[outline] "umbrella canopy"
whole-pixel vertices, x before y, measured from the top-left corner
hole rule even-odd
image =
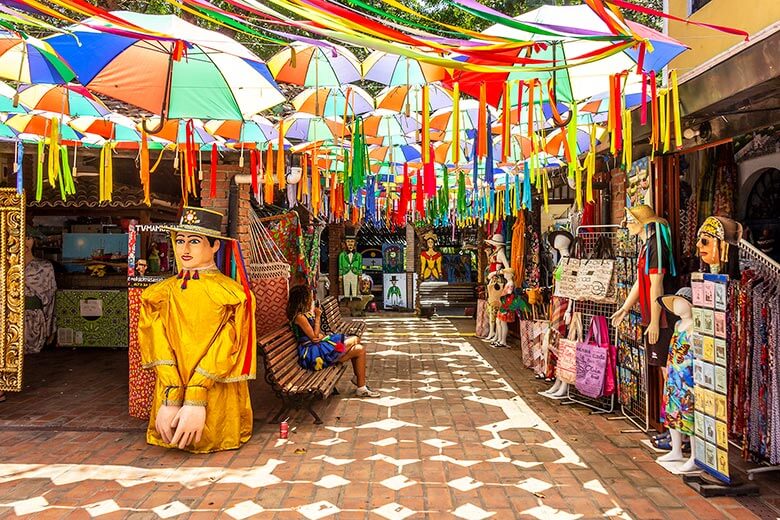
[[[74,84],[59,85],[49,84],[36,84],[20,88],[19,100],[32,109],[68,115],[72,117],[84,116],[103,117],[111,112],[109,108],[83,86]]]
[[[554,130],[547,135],[544,150],[551,155],[562,157],[566,146],[564,143],[568,137],[568,129],[560,128]],[[576,131],[576,156],[584,152],[590,151],[591,125],[578,125]],[[596,125],[592,125],[595,133],[596,143],[600,143],[606,132],[606,128]]]
[[[433,143],[434,155],[434,159],[436,163],[452,165],[454,164],[454,152],[455,146],[460,146],[459,158],[459,162],[465,162],[468,158],[466,145],[467,141],[458,141],[456,144],[451,141],[444,141],[440,142]]]
[[[4,123],[20,134],[30,134],[42,137],[48,137],[52,127],[52,118],[42,114],[19,114],[9,117]],[[77,132],[66,124],[59,124],[59,131],[60,140],[76,142],[82,139],[83,135]],[[67,123],[70,119],[61,116],[61,123]]]
[[[206,131],[202,121],[195,119],[186,120],[184,119],[170,119],[163,122],[161,129],[153,134],[154,137],[163,139],[172,143],[181,144],[185,144],[187,140],[187,126],[191,120],[192,137],[195,144],[199,145],[215,143],[222,143],[221,139],[213,136]],[[149,124],[153,127],[159,126],[160,122],[159,118],[152,118]]]
[[[334,141],[338,140],[343,136],[348,136],[349,132],[346,126],[339,119],[333,118],[325,118],[308,114],[298,113],[283,120],[284,130],[284,136],[289,139],[311,142],[322,140],[329,141]]]
[[[330,44],[326,47],[322,47],[298,42],[292,44],[270,58],[268,62],[268,67],[277,81],[292,84],[316,88],[324,86],[335,87],[360,80],[360,63],[353,53],[341,46]]]
[[[83,116],[74,118],[67,123],[70,127],[83,134],[89,134],[99,136],[105,140],[119,143],[136,145],[142,141],[142,137],[141,133],[137,128],[137,123],[130,118],[120,114],[112,112],[103,117]],[[160,146],[168,144],[168,141],[154,136],[149,136],[149,146],[154,144]]]
[[[0,32],[0,78],[26,83],[66,83],[76,79],[76,74],[65,60],[54,50],[50,44],[32,37],[23,38],[7,32]]]
[[[261,116],[253,116],[252,120],[244,121],[227,120],[229,121],[215,120],[208,121],[204,125],[205,129],[211,134],[236,143],[248,143],[263,144],[270,141],[274,141],[278,140],[278,131],[276,127],[272,122]]]
[[[517,66],[514,72],[490,75],[493,81],[487,83],[487,102],[494,106],[503,105],[504,82],[508,80],[540,80],[543,86],[541,100],[537,94],[537,101],[549,102],[548,81],[553,80],[555,85],[554,92],[556,100],[565,102],[582,101],[593,95],[609,90],[609,75],[626,71],[635,71],[639,57],[637,50],[630,48],[590,63],[585,63],[579,58],[606,48],[614,42],[579,39],[576,34],[558,36],[540,35],[499,24],[495,24],[482,32],[487,35],[511,38],[523,41],[538,41],[545,45],[531,56],[537,59],[553,60],[558,64],[578,62],[576,66],[555,72],[528,72],[521,66]],[[518,16],[515,20],[582,29],[607,37],[612,34],[608,26],[587,4],[571,6],[544,6]],[[686,49],[684,45],[656,31],[638,24],[630,23],[628,27],[640,36],[649,40],[654,51],[645,53],[643,68],[645,72],[660,70],[675,57]],[[460,82],[462,91],[478,98],[483,75],[479,73],[457,71],[452,80]],[[516,105],[518,97],[516,82],[511,82],[509,95],[512,106]],[[476,63],[491,63],[490,58],[475,60],[467,57],[466,61]],[[519,55],[527,51],[523,49],[512,53]]]
[[[18,102],[17,92],[11,87],[0,81],[0,113],[27,113],[29,110],[24,105],[17,102],[15,104],[15,97]]]
[[[426,63],[407,57],[376,50],[371,53],[361,64],[364,79],[390,86],[398,86],[423,85],[443,80],[449,75],[443,67]]]
[[[386,87],[377,95],[377,108],[407,113],[423,111],[423,95],[422,87],[418,85],[400,85],[398,86]],[[429,85],[429,103],[431,112],[445,108],[451,107],[453,103],[451,92],[436,83]]]
[[[439,140],[448,140],[442,137],[442,133],[447,132],[453,132],[454,112],[452,108],[446,108],[434,112],[430,121],[430,128],[439,132],[432,133],[432,138]],[[473,130],[477,128],[478,121],[479,103],[477,100],[465,99],[460,102],[460,108],[459,112],[460,118],[460,123],[459,127],[461,131]],[[495,111],[489,109],[493,118],[495,119]]]
[[[419,146],[415,145],[407,145],[384,146],[374,146],[370,147],[369,155],[370,159],[384,163],[402,163],[421,159],[421,152]]]
[[[416,116],[408,116],[390,111],[379,109],[364,117],[363,122],[363,131],[366,136],[375,137],[400,137],[405,136],[420,129],[421,124]]]
[[[0,139],[15,139],[19,132],[4,123],[0,123]]]
[[[297,95],[292,101],[293,105],[299,112],[328,117],[337,116],[353,116],[367,113],[374,109],[374,100],[370,94],[360,87],[349,85],[342,87],[331,87],[309,88]]]
[[[104,32],[79,24],[68,29],[74,34],[63,34],[49,37],[46,41],[65,58],[78,73],[80,82],[91,90],[126,102],[167,118],[245,119],[285,100],[264,62],[242,45],[221,33],[205,30],[171,15],[151,15],[117,11],[112,14],[146,30],[170,36],[175,40],[147,40]],[[100,27],[109,23],[96,16],[88,20],[89,25]],[[186,42],[185,48],[175,39]]]

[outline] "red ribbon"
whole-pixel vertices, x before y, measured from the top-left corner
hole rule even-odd
[[[211,149],[210,172],[210,190],[209,194],[210,198],[216,198],[217,192],[216,190],[217,176],[218,152],[216,143],[213,143]]]
[[[648,79],[648,75],[642,71],[642,88],[641,93],[642,99],[640,119],[641,125],[645,125],[647,121],[647,97]]]
[[[252,195],[255,196],[259,193],[258,186],[258,159],[259,151],[252,149],[254,150],[250,150],[250,162],[251,184]]]
[[[424,194],[423,177],[421,172],[418,168],[417,173],[416,200],[416,210],[420,218],[424,218],[425,216]]]

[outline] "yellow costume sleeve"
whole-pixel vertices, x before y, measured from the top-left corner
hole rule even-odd
[[[186,386],[184,405],[205,406],[207,401],[207,391],[216,383],[231,383],[254,378],[256,369],[255,321],[254,323],[255,301],[253,293],[245,294],[241,286],[236,284],[235,296],[239,297],[239,302],[231,305],[226,305],[225,322],[213,339],[206,353],[200,361]]]
[[[161,314],[163,290],[157,286],[153,286],[142,292],[138,331],[138,336],[143,367],[148,369],[154,367],[158,379],[165,388],[165,395],[162,405],[181,405],[184,398],[184,388],[179,374],[175,355],[165,331],[164,320]]]

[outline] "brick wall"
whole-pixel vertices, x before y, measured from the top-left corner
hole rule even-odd
[[[338,271],[338,257],[342,249],[342,245],[344,233],[344,223],[332,223],[328,225],[328,276],[330,284],[329,295],[338,297],[340,293],[340,289]]]
[[[228,218],[237,218],[238,220],[235,226],[234,238],[238,238],[246,261],[250,246],[250,234],[249,229],[251,205],[250,200],[250,185],[241,184],[236,187],[237,203],[231,215],[230,212],[230,188],[235,174],[248,172],[248,166],[242,168],[235,164],[220,164],[217,169],[216,192],[215,198],[210,196],[211,183],[209,174],[205,173],[201,185],[201,207],[221,212],[227,217],[223,219],[222,232],[228,234]]]

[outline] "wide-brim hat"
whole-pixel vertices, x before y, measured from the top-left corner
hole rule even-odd
[[[635,220],[644,225],[655,223],[663,224],[668,226],[668,221],[656,215],[655,211],[648,205],[642,204],[625,208]]]
[[[705,234],[726,242],[732,245],[737,245],[742,238],[743,228],[740,223],[732,219],[720,216],[710,216],[704,222],[697,232],[697,235]]]
[[[506,246],[503,235],[499,233],[495,233],[490,239],[485,239],[485,243],[491,244],[497,246]]]
[[[673,314],[674,314],[674,299],[684,299],[688,304],[692,305],[692,289],[689,287],[682,287],[673,295],[666,295],[658,297],[657,301],[665,310]]]
[[[219,212],[203,208],[185,206],[182,211],[179,225],[161,226],[161,229],[174,233],[186,232],[223,240],[234,240],[233,238],[223,235],[221,231],[224,215]]]
[[[548,242],[550,246],[554,248],[555,246],[554,244],[555,240],[558,236],[562,236],[566,237],[569,241],[570,244],[574,241],[574,237],[569,231],[565,230],[556,230],[549,233],[547,237]]]

